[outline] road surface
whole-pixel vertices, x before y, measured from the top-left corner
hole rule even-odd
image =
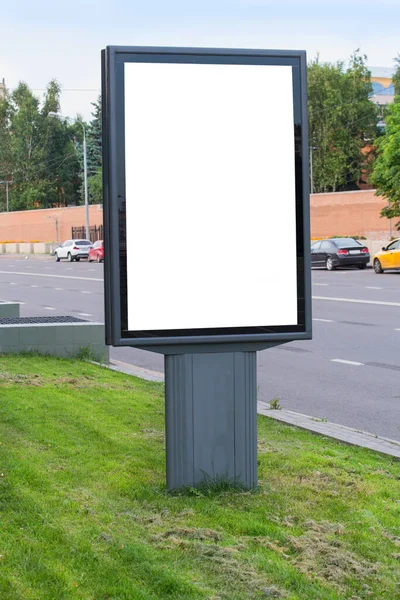
[[[400,272],[377,275],[371,270],[338,270],[333,273],[317,268],[313,273],[313,340],[287,344],[258,353],[258,398],[267,402],[279,397],[280,405],[284,408],[376,434],[400,441]],[[55,263],[54,259],[0,257],[0,299],[24,302],[21,308],[21,316],[70,315],[103,322],[103,265],[84,261],[72,264],[65,262]],[[157,371],[163,371],[163,356],[130,348],[111,348],[111,357],[116,360]]]

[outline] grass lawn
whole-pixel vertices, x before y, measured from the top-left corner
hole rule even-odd
[[[164,409],[163,386],[110,371],[85,362],[30,356],[0,356],[0,600],[59,600],[236,599],[279,598],[313,600],[353,599],[400,599],[400,461],[366,450],[348,446],[265,418],[259,417],[259,488],[257,492],[202,490],[168,493],[165,486]]]

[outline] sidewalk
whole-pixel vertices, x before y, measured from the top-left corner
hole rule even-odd
[[[259,414],[329,437],[333,438],[348,444],[362,447],[398,458],[400,458],[400,442],[386,438],[383,438],[370,433],[358,430],[316,418],[283,409],[271,409],[269,404],[264,402],[259,401],[257,406]],[[164,382],[164,373],[153,371],[119,361],[111,360],[109,367],[113,370],[132,375],[151,381]]]

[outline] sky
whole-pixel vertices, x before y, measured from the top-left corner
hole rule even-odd
[[[20,0],[3,8],[0,38],[0,80],[4,78],[7,87],[12,90],[20,81],[25,81],[40,99],[49,81],[55,77],[62,86],[62,114],[73,118],[78,114],[89,121],[92,109],[91,102],[96,100],[100,92],[100,52],[106,45],[149,46],[176,46],[230,48],[295,49],[307,50],[308,61],[318,54],[321,61],[345,61],[357,47],[368,56],[368,66],[393,67],[393,59],[400,51],[398,24],[400,20],[400,0],[141,0],[71,0],[58,3],[48,0]]]

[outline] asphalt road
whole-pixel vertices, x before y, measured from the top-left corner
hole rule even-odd
[[[258,353],[258,373],[259,399],[268,401],[278,397],[283,408],[370,432],[400,441],[400,272],[377,275],[371,270],[362,271],[349,269],[332,272],[313,270],[313,340],[287,344]],[[21,316],[70,315],[103,322],[103,265],[82,261],[78,263],[56,262],[52,259],[0,257],[0,299],[24,302],[21,308]],[[163,371],[163,356],[130,348],[111,348],[111,357],[116,360],[158,371]]]

